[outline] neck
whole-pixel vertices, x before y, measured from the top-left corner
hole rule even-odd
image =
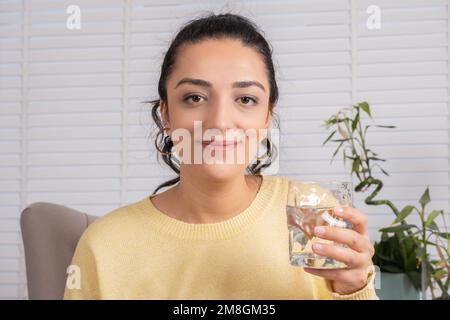
[[[238,214],[249,206],[256,196],[261,182],[261,178],[253,176],[239,175],[230,179],[214,180],[182,168],[180,170],[180,183],[172,189],[179,206],[183,208],[180,214],[179,219],[189,223],[213,223],[223,221],[231,218]]]

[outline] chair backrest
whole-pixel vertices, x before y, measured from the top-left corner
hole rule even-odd
[[[57,204],[45,202],[37,202],[28,206],[22,211],[20,219],[21,229],[24,247],[28,294],[28,299],[63,299],[64,292],[67,275],[66,271],[71,262],[77,244],[82,234],[91,222],[100,217],[91,215]]]

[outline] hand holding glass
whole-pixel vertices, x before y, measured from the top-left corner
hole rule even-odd
[[[352,182],[324,181],[325,182],[289,180],[288,201],[286,209],[289,234],[289,247],[290,263],[296,266],[320,269],[338,269],[347,267],[344,263],[331,258],[318,255],[312,251],[312,245],[317,242],[344,246],[343,244],[335,243],[332,241],[318,238],[314,234],[314,228],[317,226],[326,226],[340,228],[353,228],[350,223],[334,215],[334,207],[344,205],[349,206],[353,206]]]

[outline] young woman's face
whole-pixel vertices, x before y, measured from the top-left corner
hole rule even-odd
[[[182,129],[189,133],[191,155],[179,148],[187,142],[177,145],[181,158],[185,157],[182,170],[189,170],[196,174],[206,175],[214,179],[226,179],[236,175],[242,175],[245,169],[254,158],[258,144],[264,137],[264,129],[269,130],[273,114],[269,111],[269,100],[270,88],[262,56],[254,49],[243,46],[239,40],[223,39],[219,40],[206,40],[196,44],[184,46],[179,52],[172,73],[167,82],[168,105],[161,104],[161,113],[166,126],[175,143],[179,140],[173,138],[173,133]],[[224,140],[228,142],[237,142],[235,146],[230,149],[212,146]],[[206,154],[211,159],[216,159],[215,164],[205,159]],[[194,120],[202,127],[196,127],[194,135]],[[204,146],[210,140],[216,140],[212,145]],[[201,159],[193,155],[200,151]],[[238,159],[238,152],[244,156]]]

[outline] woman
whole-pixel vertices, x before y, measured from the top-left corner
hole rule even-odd
[[[373,247],[369,241],[366,216],[355,208],[347,207],[337,214],[354,224],[353,230],[315,229],[316,236],[346,244],[349,248],[327,245],[313,249],[318,253],[344,262],[350,267],[342,270],[310,270],[290,265],[288,253],[288,232],[285,212],[288,178],[262,175],[262,169],[270,165],[275,150],[267,133],[275,113],[278,91],[270,46],[252,22],[242,16],[231,14],[211,14],[189,22],[177,33],[164,58],[158,89],[160,98],[153,102],[152,115],[160,130],[155,143],[165,162],[177,173],[178,177],[159,186],[151,196],[107,214],[90,225],[79,241],[72,263],[73,273],[69,274],[64,297],[68,299],[377,299],[371,283],[374,275],[370,271]],[[244,161],[228,163],[217,161],[212,164],[193,161],[195,149],[215,156],[229,154],[231,150],[245,150]],[[215,136],[195,138],[195,121],[201,122],[202,130],[217,130]],[[251,147],[252,137],[266,145],[266,154],[255,158],[257,149]],[[180,129],[188,135],[178,141],[190,142],[187,148],[180,148],[173,138]],[[236,130],[241,133],[228,140],[228,132]],[[157,194],[158,190],[169,185],[174,187]]]

